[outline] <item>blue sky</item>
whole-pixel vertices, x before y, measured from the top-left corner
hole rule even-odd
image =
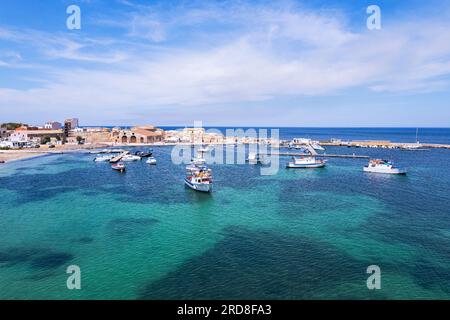
[[[56,0],[40,1],[38,6],[35,0],[2,0],[0,7],[0,122],[21,121],[35,124],[77,116],[83,125],[127,125],[151,123],[158,125],[191,125],[199,119],[207,126],[347,126],[450,127],[450,4],[442,1],[329,1],[321,0],[299,1],[226,1]],[[372,3],[380,6],[382,14],[382,30],[369,31],[366,27],[366,7]],[[81,8],[82,30],[66,29],[66,7],[75,3]]]

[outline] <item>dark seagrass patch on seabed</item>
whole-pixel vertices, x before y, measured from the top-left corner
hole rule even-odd
[[[64,265],[75,257],[71,254],[66,252],[57,252],[49,249],[43,248],[25,248],[21,247],[19,248],[10,248],[0,252],[0,266],[12,266],[20,264],[25,264],[35,269],[55,269]]]
[[[116,237],[121,237],[132,238],[137,237],[142,234],[146,232],[150,227],[159,222],[159,220],[154,218],[116,218],[108,222],[107,227],[107,231],[108,235]]]

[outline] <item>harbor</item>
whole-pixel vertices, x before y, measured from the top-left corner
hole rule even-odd
[[[263,288],[272,279],[274,270],[293,270],[276,278],[284,282],[295,282],[300,271],[304,276],[314,271],[314,278],[326,275],[329,282],[329,268],[333,269],[351,297],[365,297],[366,292],[351,289],[360,282],[360,277],[353,276],[352,270],[375,260],[382,264],[386,274],[399,275],[389,269],[389,261],[407,265],[416,263],[416,255],[421,257],[434,269],[449,258],[435,245],[447,243],[449,226],[445,219],[448,213],[446,185],[450,182],[450,175],[441,169],[448,161],[448,149],[432,149],[427,152],[404,152],[398,149],[377,148],[355,149],[356,155],[393,159],[398,166],[409,168],[407,176],[392,176],[363,172],[369,159],[330,158],[324,168],[310,169],[286,169],[291,156],[300,157],[298,150],[280,149],[280,171],[274,176],[262,177],[258,169],[264,164],[221,165],[209,164],[214,182],[212,192],[197,192],[186,184],[186,165],[173,163],[171,157],[173,146],[152,147],[157,166],[152,166],[144,160],[127,162],[125,172],[112,170],[110,162],[96,163],[92,160],[98,155],[120,155],[101,152],[106,148],[59,153],[26,161],[13,162],[0,167],[0,188],[2,211],[0,229],[2,236],[0,278],[5,285],[0,296],[6,297],[86,299],[94,297],[116,299],[215,297],[231,297],[218,285],[225,279],[234,276],[239,280],[232,297],[273,298],[272,285],[263,290],[253,291],[251,283]],[[385,283],[386,290],[392,298],[449,297],[439,286],[411,287],[410,282],[419,279],[434,284],[445,278],[445,273],[433,273],[424,277],[406,270],[394,281]],[[78,293],[61,287],[59,274],[65,275],[65,265],[78,264],[84,270],[86,287]],[[279,285],[276,297],[307,297],[312,293],[301,286],[287,289]],[[342,289],[332,286],[326,289],[305,277],[307,285],[318,292],[314,297],[339,295]],[[148,152],[148,146],[108,147],[134,155],[138,151]],[[351,155],[346,147],[330,146],[320,153]],[[113,264],[114,276],[98,277]],[[244,270],[258,270],[251,280]],[[398,286],[410,288],[406,290],[392,290]],[[61,208],[73,206],[69,213]],[[263,256],[276,258],[267,262]],[[349,266],[348,274],[341,266]],[[229,263],[222,263],[225,254]],[[212,271],[218,276],[208,277]],[[200,282],[196,276],[206,277]],[[298,261],[303,261],[299,272]]]

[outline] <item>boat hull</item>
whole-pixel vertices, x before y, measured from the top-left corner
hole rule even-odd
[[[288,163],[287,166],[287,168],[298,169],[318,168],[322,168],[326,166],[326,163],[307,164],[300,164]]]
[[[189,179],[185,178],[184,181],[185,181],[185,185],[192,189],[196,191],[208,193],[212,191],[212,184],[194,183],[192,183]]]
[[[100,158],[96,158],[95,157],[94,162],[110,162],[111,158],[102,158],[98,157]]]
[[[364,172],[370,173],[389,174],[399,175],[403,175],[407,174],[407,171],[403,169],[396,168],[392,169],[374,168],[371,168],[365,167],[363,168]]]

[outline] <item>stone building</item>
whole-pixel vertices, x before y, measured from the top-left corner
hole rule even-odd
[[[153,126],[149,125],[150,126],[137,126],[130,129],[126,129],[114,128],[111,133],[112,141],[119,144],[145,144],[162,142],[164,139],[164,130],[157,128]]]

